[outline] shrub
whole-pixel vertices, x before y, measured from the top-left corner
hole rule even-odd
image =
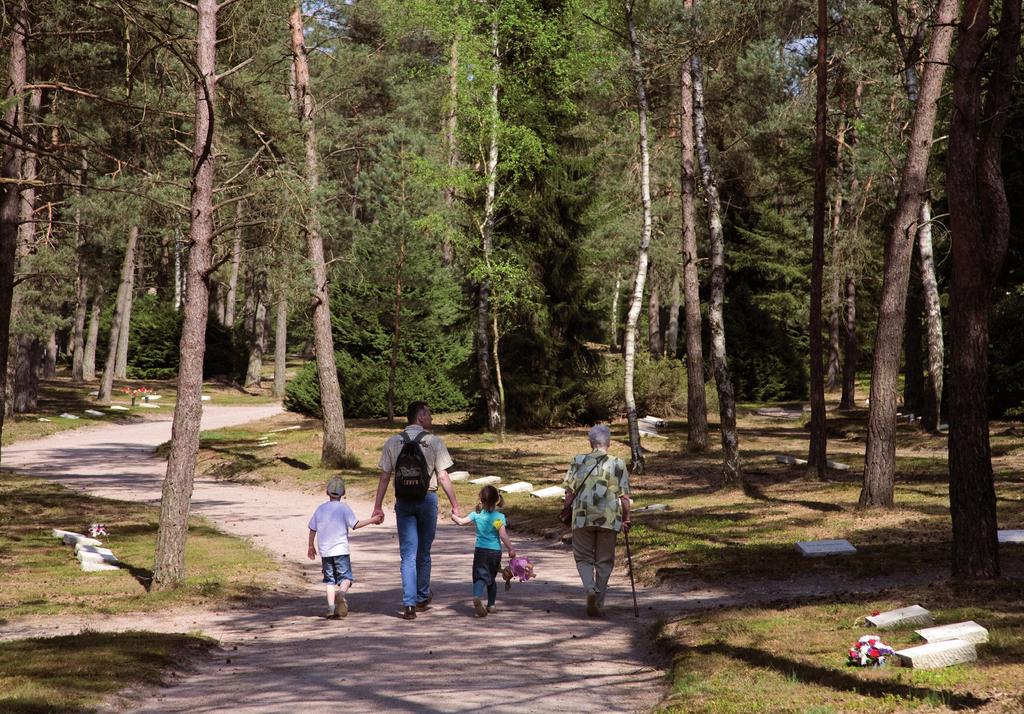
[[[345,414],[354,418],[369,418],[386,416],[389,362],[382,357],[366,356],[357,358],[339,350],[335,355]],[[436,412],[457,411],[466,408],[466,398],[452,379],[435,365],[416,365],[400,362],[396,376],[395,410],[397,415],[402,415],[408,402],[419,400],[427,401]],[[285,409],[322,419],[319,381],[315,363],[305,364],[287,385],[284,402]]]
[[[649,413],[661,416],[670,416],[686,413],[686,367],[680,360],[666,358],[654,360],[647,351],[637,351],[634,367],[634,392],[639,416]],[[606,419],[610,414],[625,414],[624,389],[624,361],[621,356],[616,355],[607,359],[604,373],[591,392],[589,408],[594,421]]]
[[[1024,295],[1011,295],[997,302],[994,306],[990,337],[990,375],[988,387],[989,415],[995,418],[1024,419],[1024,352],[1024,325],[1019,318],[1024,309]]]
[[[741,286],[731,295],[725,314],[728,360],[737,401],[778,401],[804,398],[807,394],[806,359],[798,351],[783,325],[765,310],[754,303],[752,294],[748,288]]]

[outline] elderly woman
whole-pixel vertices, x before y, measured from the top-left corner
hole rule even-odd
[[[566,504],[572,503],[572,541],[575,560],[586,594],[586,613],[592,617],[602,616],[608,580],[614,566],[615,544],[618,532],[629,529],[630,492],[626,467],[622,459],[608,455],[610,431],[607,425],[599,424],[589,430],[590,453],[574,456],[562,486],[566,488]]]

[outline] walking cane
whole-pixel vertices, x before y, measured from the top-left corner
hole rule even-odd
[[[623,532],[625,538],[626,552],[631,585],[634,608],[634,614],[637,619],[639,619],[639,612],[637,600],[630,545],[628,534],[628,529]]]

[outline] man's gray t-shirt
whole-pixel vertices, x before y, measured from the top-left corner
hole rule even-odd
[[[438,487],[437,478],[437,473],[448,469],[455,464],[441,438],[429,433],[419,443],[430,473],[430,480],[429,491],[436,491]],[[384,445],[379,463],[379,467],[382,472],[393,473],[395,469],[395,463],[403,445],[403,440],[401,434],[396,434],[388,438]],[[413,424],[406,427],[404,431],[410,439],[414,439],[424,428],[417,424]]]

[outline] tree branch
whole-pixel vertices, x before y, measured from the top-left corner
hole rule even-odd
[[[256,58],[252,56],[222,73],[216,76],[216,82],[219,82],[231,75],[242,69],[249,64]]]

